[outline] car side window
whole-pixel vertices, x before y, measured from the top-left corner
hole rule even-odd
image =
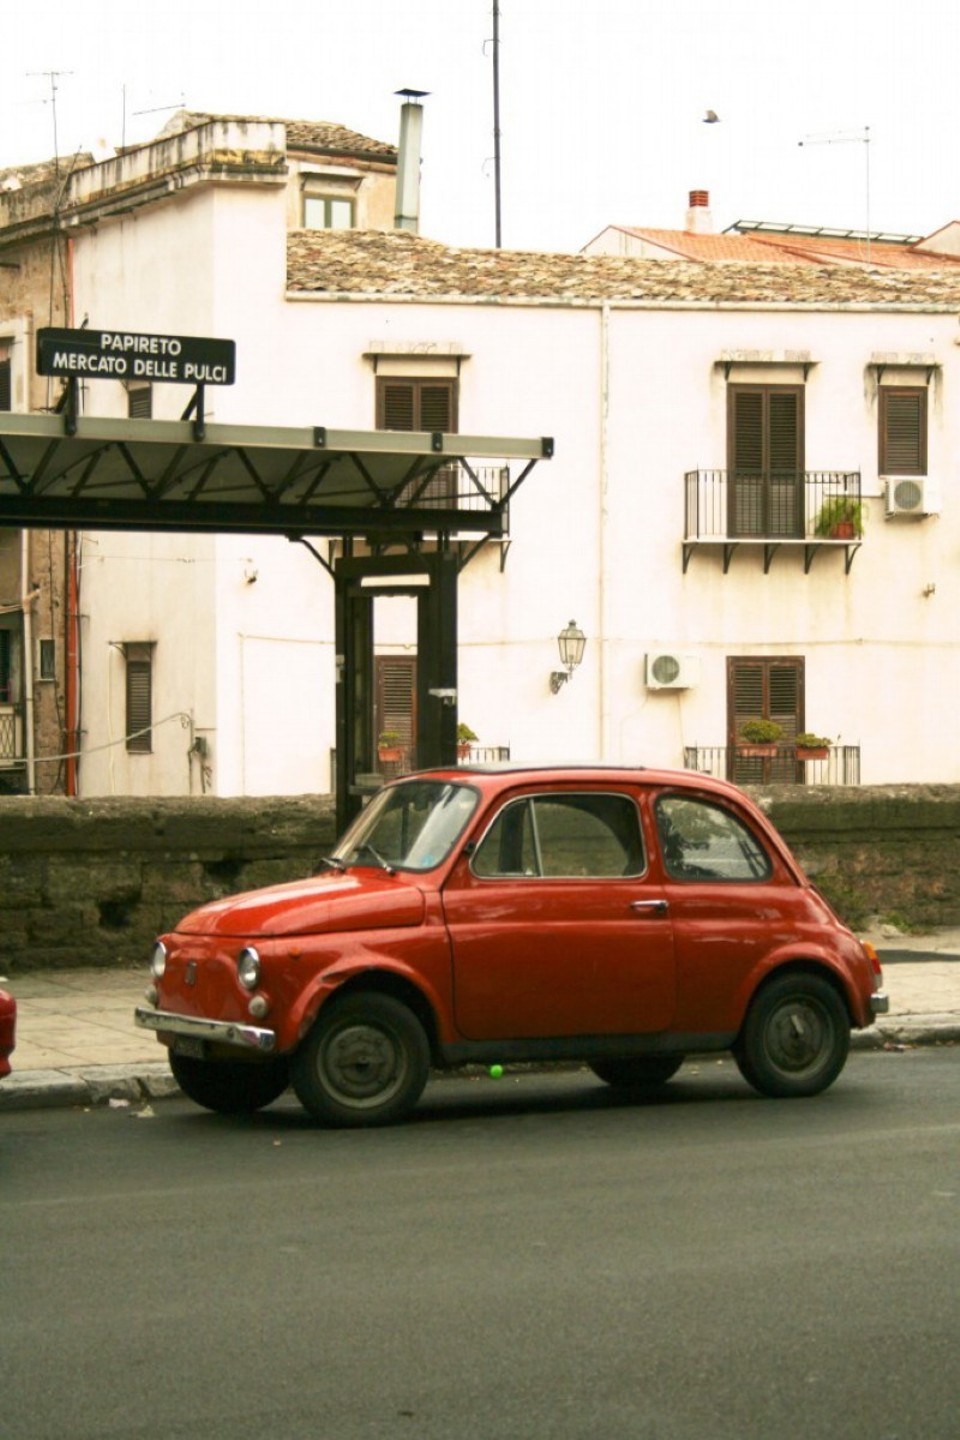
[[[665,795],[658,798],[655,807],[658,836],[666,873],[674,880],[745,881],[760,881],[768,879],[772,872],[769,856],[756,837],[738,817],[720,806],[695,798]]]
[[[646,869],[637,807],[630,796],[599,792],[589,793],[536,795],[508,803],[496,818],[477,848],[472,863],[475,874],[485,877],[523,876],[532,877],[608,878],[639,875]]]

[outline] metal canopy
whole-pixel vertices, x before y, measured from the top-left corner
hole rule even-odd
[[[508,502],[538,460],[553,455],[553,440],[454,435],[442,433],[328,430],[324,427],[280,428],[68,416],[7,414],[0,417],[0,527],[24,527],[242,532],[347,536],[367,534],[409,536],[419,533],[504,535]],[[515,478],[507,467],[510,461],[523,462]]]

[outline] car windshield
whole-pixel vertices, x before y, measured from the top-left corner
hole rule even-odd
[[[429,870],[442,862],[449,854],[477,806],[479,797],[472,787],[447,781],[412,779],[380,791],[348,830],[331,858],[335,865],[379,865],[387,869]]]

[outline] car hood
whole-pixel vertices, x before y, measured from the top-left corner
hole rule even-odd
[[[426,907],[420,890],[407,880],[383,873],[364,870],[342,874],[328,874],[239,894],[203,906],[184,917],[177,926],[177,933],[206,934],[216,933],[234,937],[299,935],[421,925]]]

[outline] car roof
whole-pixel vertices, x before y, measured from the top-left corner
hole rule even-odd
[[[622,765],[598,762],[526,763],[514,761],[473,763],[468,759],[454,766],[440,767],[414,772],[421,776],[445,777],[463,780],[468,777],[485,778],[507,782],[528,779],[550,779],[562,783],[590,782],[599,778],[633,784],[668,785],[711,792],[720,795],[744,797],[742,789],[727,781],[694,770]],[[400,781],[413,777],[398,777]]]

